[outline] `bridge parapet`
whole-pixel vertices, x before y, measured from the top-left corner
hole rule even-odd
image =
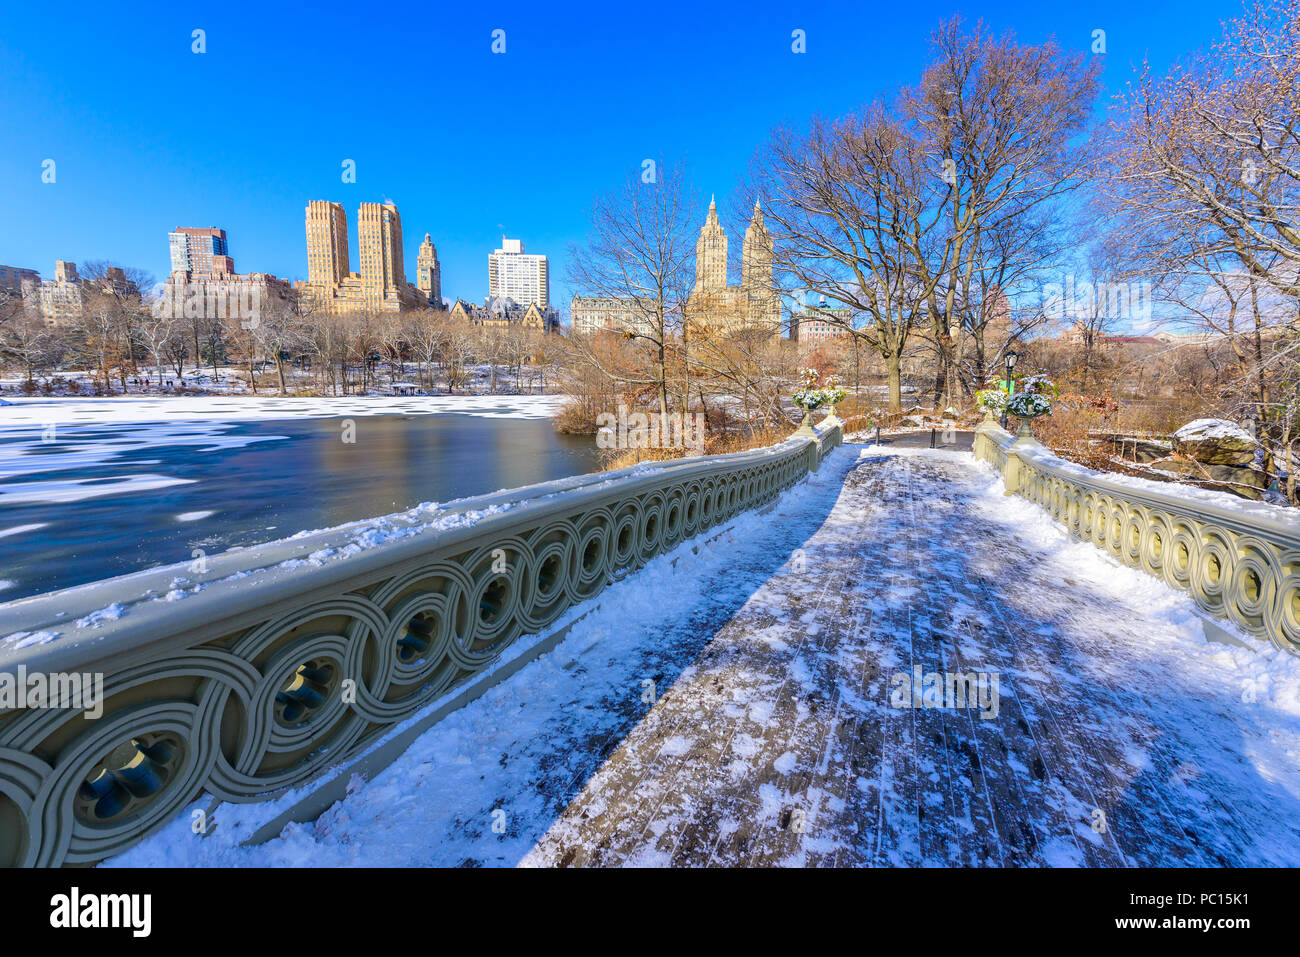
[[[1089,541],[1126,564],[1156,576],[1189,593],[1204,610],[1229,619],[1248,632],[1268,639],[1287,652],[1300,653],[1300,517],[1272,506],[1234,499],[1219,493],[1098,472],[1060,459],[1031,438],[1014,437],[991,421],[978,426],[973,453],[1002,472],[1008,492],[1018,494],[1042,506],[1076,538]]]
[[[124,850],[164,824],[204,792],[226,802],[259,802],[307,784],[366,749],[384,734],[490,669],[524,635],[543,635],[565,612],[667,550],[775,497],[805,476],[843,439],[836,420],[768,449],[660,462],[462,500],[430,514],[405,513],[204,558],[202,573],[183,563],[0,605],[0,681],[70,685],[79,676],[102,678],[101,716],[90,720],[78,709],[39,707],[0,711],[0,864],[13,867],[92,863]]]

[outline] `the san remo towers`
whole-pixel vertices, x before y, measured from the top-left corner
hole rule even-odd
[[[761,209],[757,203],[744,237],[740,286],[728,286],[728,238],[718,219],[716,202],[711,199],[706,220],[696,244],[696,279],[688,304],[688,314],[692,323],[717,332],[731,333],[742,329],[780,335],[781,301],[773,279],[773,253],[771,236],[765,225]]]

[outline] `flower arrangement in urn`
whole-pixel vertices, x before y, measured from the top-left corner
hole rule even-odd
[[[1019,380],[1017,391],[1006,400],[1005,411],[1020,420],[1020,427],[1017,434],[1022,437],[1032,436],[1031,421],[1038,417],[1052,414],[1052,401],[1059,393],[1059,388],[1042,374],[1026,375]]]
[[[828,380],[822,391],[829,407],[828,418],[838,420],[836,408],[847,397],[847,392],[842,386],[838,376],[832,375]]]
[[[792,399],[795,405],[803,409],[807,413],[814,411],[826,402],[826,397],[824,391],[816,385],[821,374],[815,369],[807,368],[799,373],[804,386],[793,394]]]
[[[804,416],[799,429],[811,429],[811,413],[824,405],[830,405],[833,417],[835,404],[842,400],[846,394],[835,377],[831,378],[826,386],[818,387],[820,375],[817,369],[807,368],[800,372],[802,387],[792,395],[792,401],[798,407],[804,410]]]
[[[975,393],[976,406],[985,412],[985,421],[995,421],[1007,405],[1008,396],[1004,390],[996,388],[986,388]]]

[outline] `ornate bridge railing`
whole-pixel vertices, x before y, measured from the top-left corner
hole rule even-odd
[[[1247,501],[1224,503],[1221,495],[1164,491],[1156,483],[1135,481],[1094,471],[1062,460],[1031,439],[1017,439],[993,423],[985,421],[977,430],[973,453],[1001,470],[1008,490],[1045,507],[1074,537],[1089,541],[1129,565],[1164,579],[1171,585],[1188,591],[1205,611],[1227,617],[1249,633],[1267,638],[1284,650],[1300,654],[1300,518],[1276,508]]]
[[[519,636],[538,634],[568,610],[664,551],[776,496],[812,469],[842,440],[837,422],[763,450],[639,466],[463,500],[430,514],[405,513],[241,550],[157,569],[0,605],[0,678],[34,705],[33,682],[70,693],[76,676],[102,675],[102,715],[94,719],[66,708],[33,707],[0,711],[0,864],[46,866],[93,862],[120,852],[173,817],[204,792],[231,802],[261,801],[318,777],[493,663]]]

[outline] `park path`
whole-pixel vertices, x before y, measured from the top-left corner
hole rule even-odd
[[[1300,864],[1300,661],[1255,641],[1250,649],[1206,642],[1190,598],[1067,537],[1040,508],[1003,492],[999,476],[965,452],[895,445],[845,445],[771,508],[743,515],[608,587],[556,648],[427,731],[396,762],[310,823],[289,825],[275,840],[249,849],[238,845],[260,822],[258,805],[222,806],[213,835],[196,840],[187,814],[111,863],[197,866],[386,865],[540,866],[711,865],[931,866]],[[925,707],[899,686],[917,672],[984,675],[985,699],[974,707]]]
[[[1268,649],[1263,656],[1204,642],[1187,598],[1065,536],[1034,505],[1003,497],[995,476],[963,454],[923,452],[879,455],[864,449],[829,517],[800,551],[739,610],[577,795],[525,859],[534,865],[1230,865],[1300,863],[1295,662]],[[895,707],[916,702],[901,677],[922,673],[975,673],[998,677],[998,708]]]

